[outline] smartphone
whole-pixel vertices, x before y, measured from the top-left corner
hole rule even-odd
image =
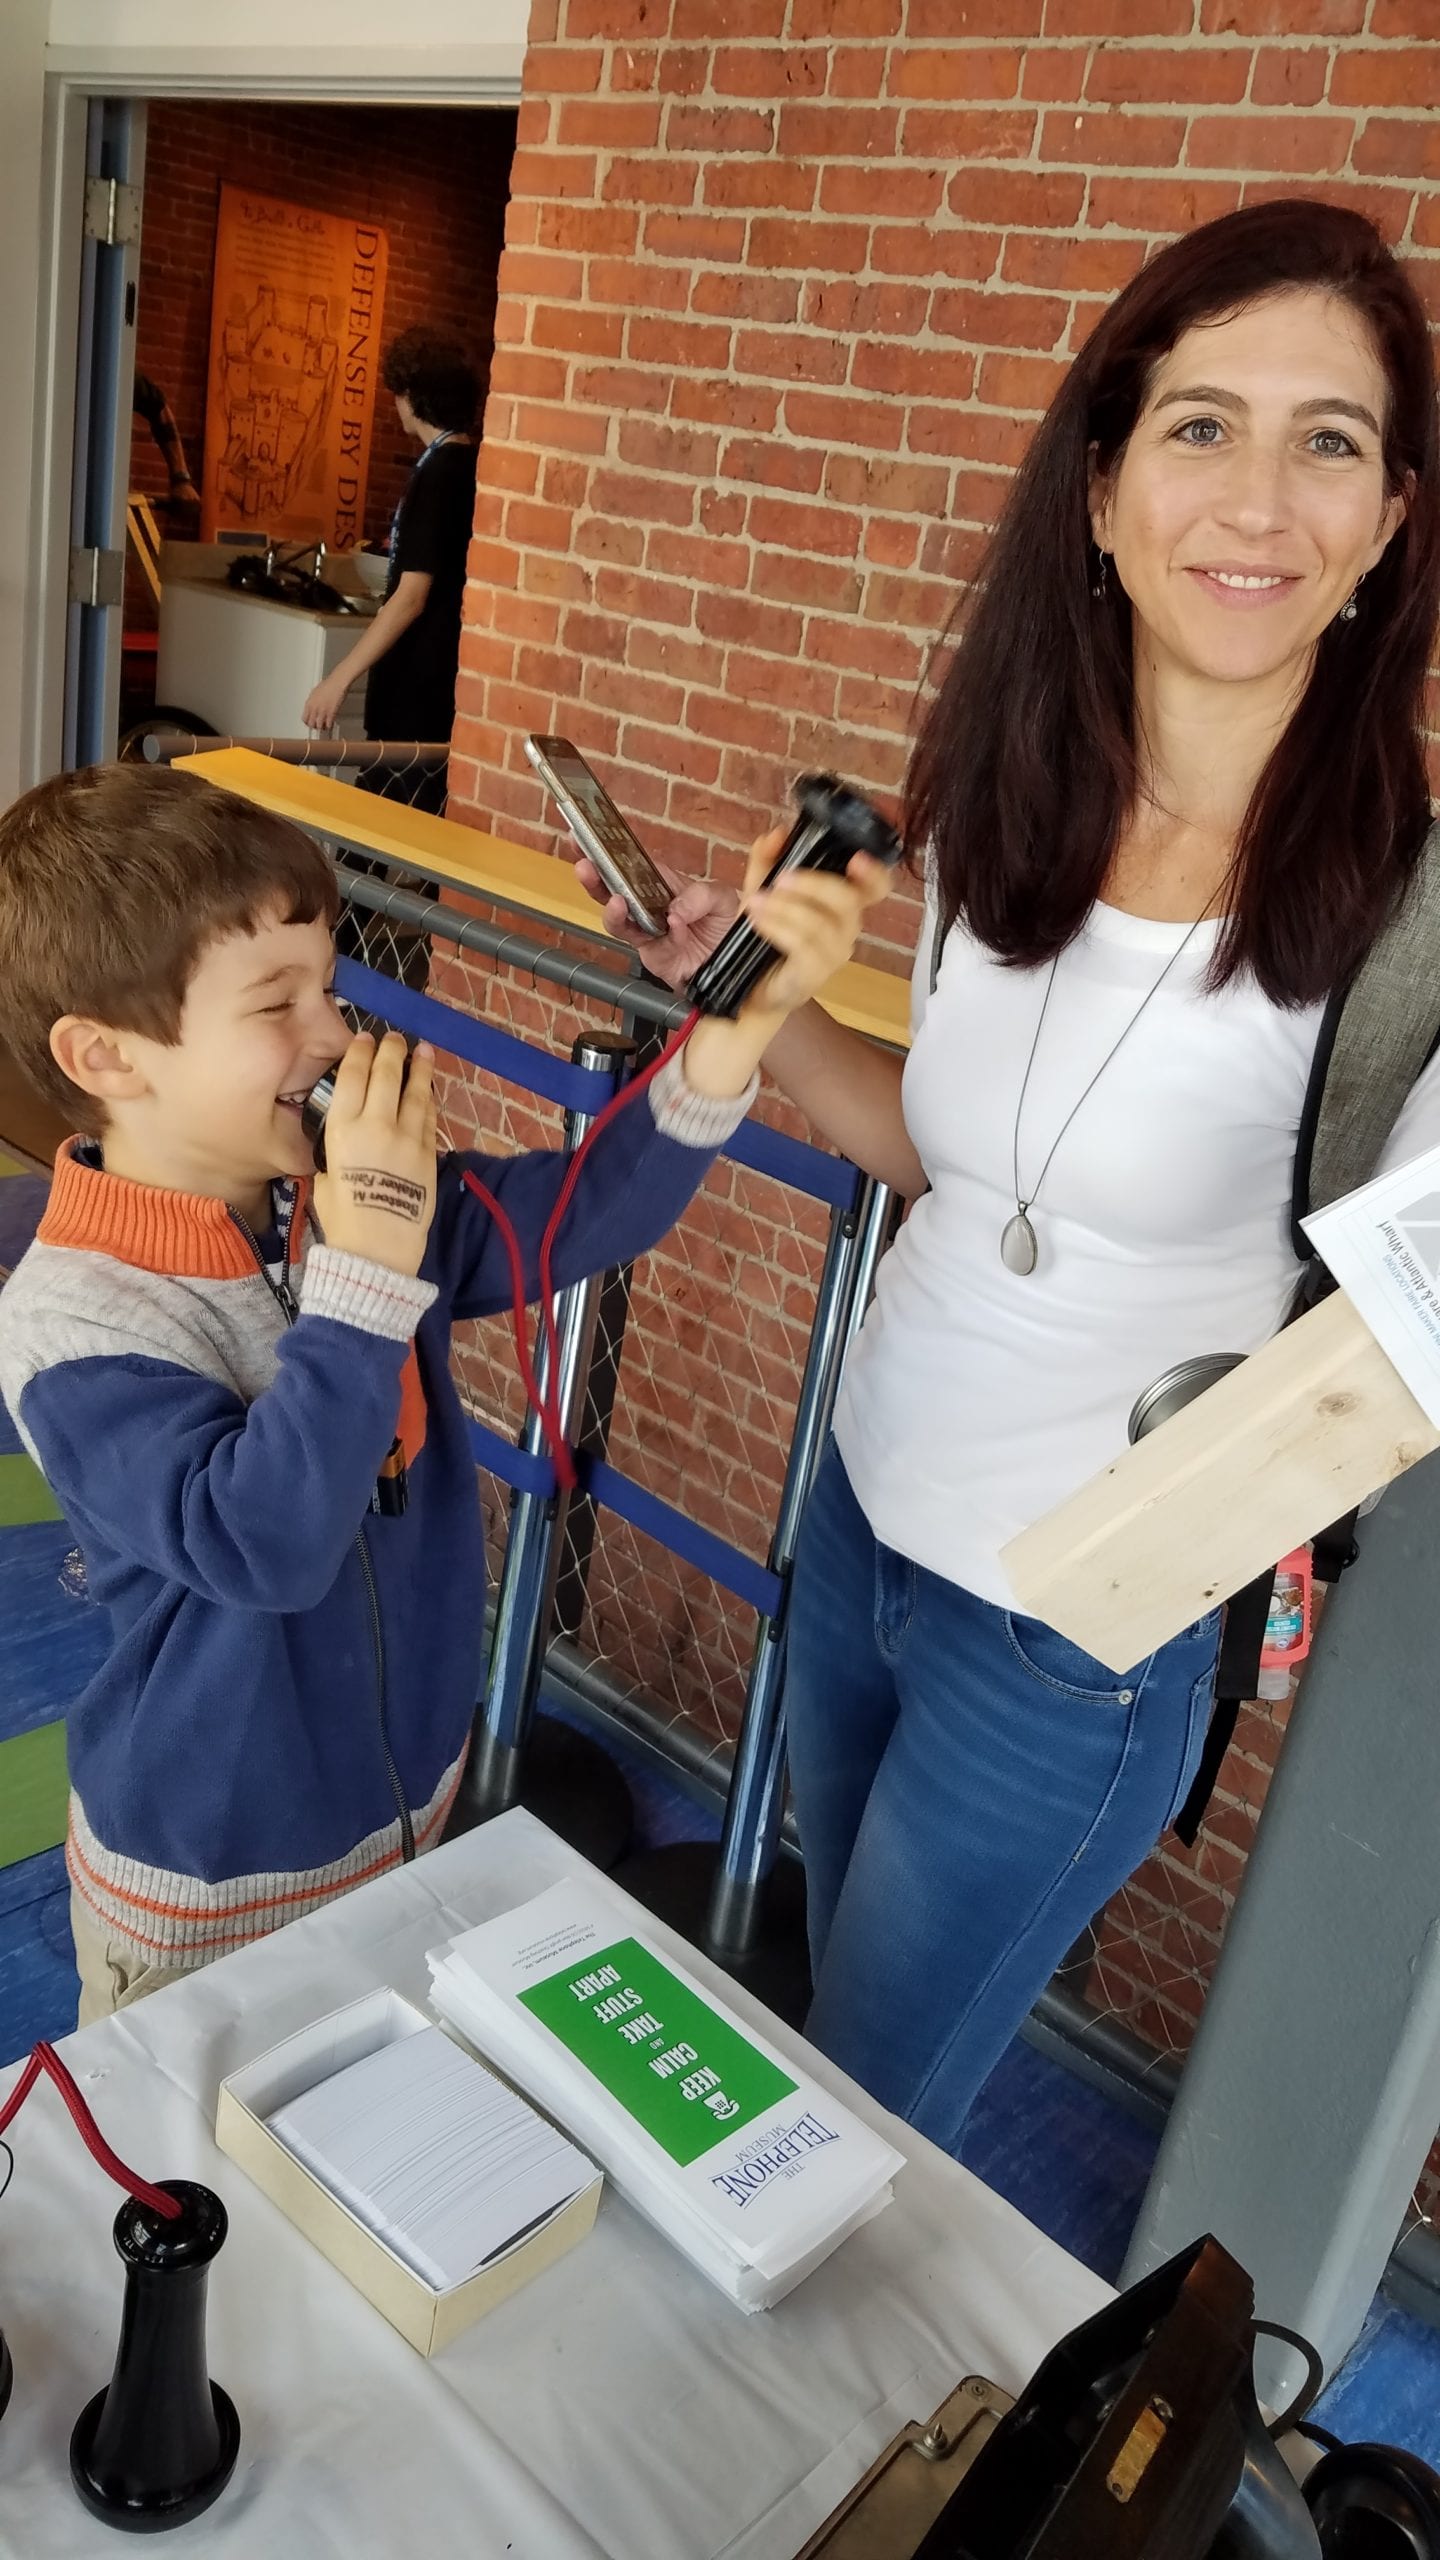
[[[555,800],[576,842],[595,867],[607,889],[621,897],[631,918],[646,934],[661,936],[674,892],[651,861],[597,777],[570,741],[561,737],[532,735],[526,739],[526,754]]]

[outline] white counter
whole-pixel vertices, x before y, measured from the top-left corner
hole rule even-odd
[[[297,738],[304,735],[302,709],[311,689],[351,650],[369,614],[321,613],[247,594],[213,578],[193,578],[166,576],[161,604],[156,683],[157,707],[192,712],[222,735],[249,738]],[[363,738],[364,677],[347,693],[338,726],[341,737]]]

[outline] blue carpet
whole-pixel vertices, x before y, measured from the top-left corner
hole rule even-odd
[[[985,2085],[964,2131],[959,2156],[967,2166],[1050,2236],[1110,2282],[1117,2280],[1154,2157],[1156,2137],[1059,2064],[1016,2040]],[[1350,2357],[1315,2407],[1315,2419],[1345,2440],[1396,2443],[1440,2468],[1440,2333],[1379,2297]]]
[[[1346,2441],[1380,2441],[1398,2444],[1440,2468],[1440,2332],[1380,2299],[1374,2305],[1354,2351],[1315,2408],[1315,2419]]]
[[[692,1841],[718,1841],[721,1830],[720,1814],[666,1783],[647,1761],[617,1745],[607,1737],[605,1747],[621,1768],[634,1802],[636,1823],[635,1844],[637,1851],[654,1849]]]
[[[652,1762],[638,1750],[631,1750],[607,1733],[604,1738],[604,1750],[620,1770],[629,1788],[635,1812],[635,1850],[642,1851],[693,1841],[718,1841],[722,1827],[721,1814],[708,1803],[697,1801],[657,1772]],[[594,1728],[585,1719],[552,1697],[544,1696],[543,1712],[580,1733],[593,1734]]]
[[[982,2089],[963,2132],[958,2157],[972,2171],[1048,2235],[1108,2281],[1116,2282],[1151,2170],[1158,2138],[1065,2068],[1016,2039]]]
[[[0,1872],[0,2061],[11,2060],[28,2051],[38,2039],[53,2040],[74,2027],[78,1994],[68,1916],[68,1888],[61,1849],[55,1849]]]
[[[0,1740],[60,1716],[100,1666],[106,1647],[109,1626],[104,1613],[87,1599],[73,1595],[62,1582],[62,1569],[74,1542],[62,1524],[40,1523],[6,1527],[0,1534],[0,1625],[4,1632],[4,1651],[0,1658]]]

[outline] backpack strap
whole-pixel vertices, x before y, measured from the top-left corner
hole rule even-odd
[[[1255,1694],[1275,1577],[1272,1566],[1229,1600],[1224,1610],[1212,1709],[1201,1757],[1183,1805],[1170,1825],[1185,1847],[1193,1848],[1233,1736],[1242,1704]]]
[[[1304,1216],[1364,1184],[1374,1172],[1412,1088],[1440,1040],[1440,824],[1428,831],[1407,896],[1346,985],[1331,997],[1322,1019],[1298,1134],[1292,1182],[1291,1234],[1298,1259],[1312,1264],[1315,1251],[1301,1225]]]
[[[1440,827],[1437,821],[1427,835],[1409,892],[1351,978],[1327,1002],[1321,1020],[1297,1136],[1292,1182],[1291,1239],[1303,1273],[1286,1322],[1312,1306],[1335,1286],[1300,1222],[1307,1213],[1360,1186],[1372,1175],[1417,1078],[1440,1042]],[[1193,1847],[1244,1702],[1255,1693],[1274,1577],[1272,1567],[1230,1600],[1225,1610],[1212,1716],[1196,1777],[1173,1826],[1184,1846]],[[1316,1578],[1332,1584],[1357,1555],[1354,1509],[1313,1539]]]

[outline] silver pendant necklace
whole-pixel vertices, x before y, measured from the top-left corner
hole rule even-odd
[[[1019,1159],[1020,1130],[1025,1102],[1059,966],[1059,953],[1052,963],[1016,1109],[1012,1148],[1012,1167],[1015,1202],[1014,1214],[1007,1220],[1000,1237],[1000,1256],[1005,1268],[1017,1276],[1031,1276],[1039,1264],[1039,1242],[1030,1214],[1059,1146],[1083,1106],[1205,921],[1203,916],[1195,920],[1065,1118],[1027,1195],[1022,1192]]]

